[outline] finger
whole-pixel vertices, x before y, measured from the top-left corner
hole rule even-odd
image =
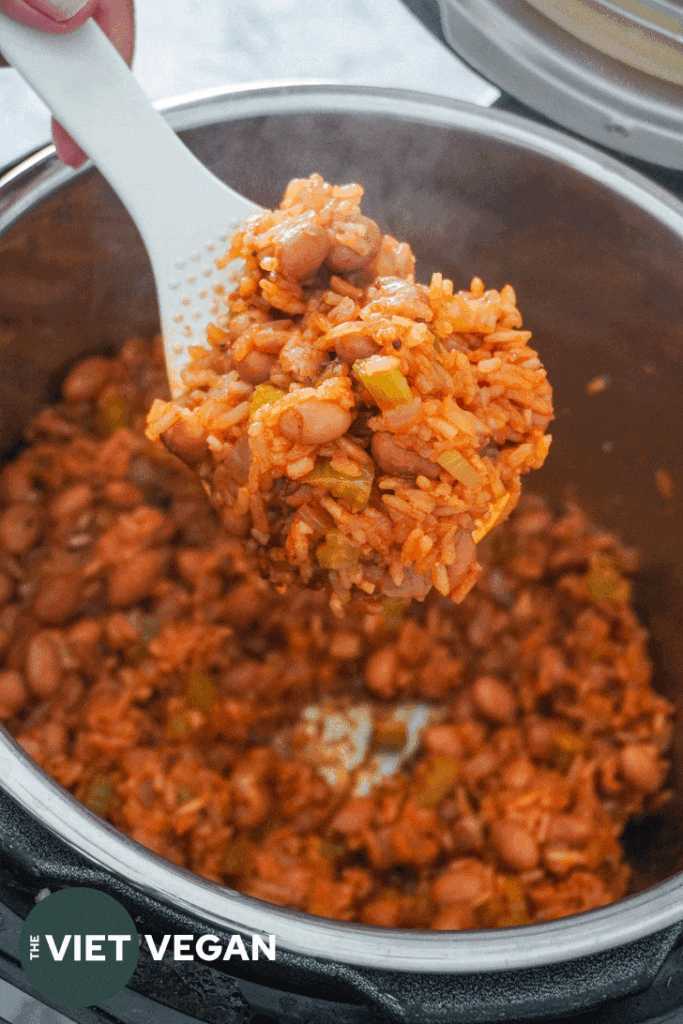
[[[134,17],[133,0],[101,0],[94,12],[93,16],[105,33],[111,40],[128,64],[132,61],[134,46]],[[84,152],[59,123],[53,120],[53,135],[58,155],[65,164],[75,168],[81,166],[87,158]]]
[[[74,168],[80,167],[87,159],[87,155],[59,123],[54,119],[52,119],[52,132],[57,152],[62,162]]]
[[[93,16],[102,29],[128,64],[132,62],[134,46],[134,7],[133,0],[100,0],[96,10]]]

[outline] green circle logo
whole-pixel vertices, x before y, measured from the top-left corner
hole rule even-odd
[[[51,894],[39,902],[27,916],[20,935],[20,956],[23,968],[29,980],[42,996],[55,1004],[71,1008],[82,1008],[103,1003],[120,992],[132,976],[138,960],[139,948],[137,931],[130,915],[114,898],[91,888],[67,888]]]

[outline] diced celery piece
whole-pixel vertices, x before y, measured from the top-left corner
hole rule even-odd
[[[385,628],[389,631],[396,631],[405,617],[406,612],[410,604],[410,600],[402,598],[391,598],[384,596],[381,601],[382,605],[383,619]]]
[[[206,673],[200,670],[196,670],[191,672],[188,678],[186,693],[189,700],[193,705],[203,711],[208,711],[215,702],[217,695],[215,686],[210,676]]]
[[[172,715],[167,719],[166,726],[169,735],[174,739],[185,739],[195,731],[195,727],[188,718],[187,713],[179,712]]]
[[[179,784],[176,789],[176,802],[179,807],[193,799],[195,795],[192,789],[188,786],[184,784]]]
[[[303,482],[326,489],[335,497],[345,500],[353,511],[362,511],[366,506],[370,496],[374,474],[372,469],[367,466],[360,466],[361,476],[352,477],[331,469],[329,459],[319,459],[312,471],[302,478]]]
[[[435,755],[423,764],[415,792],[415,798],[418,804],[427,807],[436,807],[452,789],[459,775],[459,764],[456,759],[447,755]]]
[[[352,570],[356,567],[359,557],[359,551],[344,535],[336,531],[332,531],[326,535],[325,541],[316,549],[316,557],[319,564],[323,569],[346,570]]]
[[[584,577],[584,582],[589,598],[595,601],[610,601],[617,604],[626,604],[630,601],[631,593],[631,586],[630,581],[621,575],[611,560],[606,555],[594,559]]]
[[[320,853],[327,860],[334,864],[342,858],[348,850],[343,843],[336,843],[323,839],[320,844]]]
[[[98,815],[103,816],[106,814],[114,794],[114,789],[112,780],[108,774],[104,773],[97,773],[92,779],[85,796],[83,802],[88,808]]]
[[[250,405],[250,421],[253,417],[255,412],[263,406],[274,403],[286,393],[281,389],[267,383],[263,383],[256,386],[252,394]]]
[[[555,749],[553,755],[552,762],[554,767],[561,772],[565,772],[569,770],[576,756],[583,753],[586,748],[586,740],[576,734],[569,732],[557,734],[553,740]]]
[[[402,751],[406,745],[408,738],[408,729],[406,723],[389,719],[385,719],[375,723],[372,735],[372,741],[375,748],[384,751]]]
[[[225,845],[220,862],[221,871],[228,876],[238,876],[244,873],[249,865],[252,855],[252,850],[251,845],[244,835],[238,835],[232,839],[228,840]]]
[[[131,425],[132,417],[130,406],[124,399],[116,395],[114,395],[106,399],[101,409],[100,420],[102,433],[106,436],[112,436],[119,428],[126,428]]]
[[[373,372],[373,360],[381,365],[385,358],[380,356],[356,361],[353,365],[353,373],[364,386],[382,411],[391,410],[410,401],[413,397],[406,377],[398,367]]]
[[[138,625],[138,634],[142,643],[147,644],[152,640],[158,636],[161,630],[161,622],[159,618],[153,615],[141,615]]]
[[[451,450],[444,453],[437,457],[436,461],[440,465],[456,479],[467,487],[472,488],[478,487],[484,478],[480,472],[472,466],[470,462],[457,450]]]
[[[553,740],[555,746],[562,750],[572,754],[582,753],[586,748],[586,739],[573,732],[562,732],[556,734]]]

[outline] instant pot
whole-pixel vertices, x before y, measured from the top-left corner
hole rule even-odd
[[[475,273],[491,288],[512,282],[555,389],[554,445],[545,468],[534,475],[533,487],[559,501],[569,489],[597,522],[639,546],[643,560],[636,587],[637,608],[651,631],[657,688],[681,706],[683,670],[683,205],[673,194],[600,150],[518,116],[421,94],[356,87],[290,85],[218,90],[171,105],[165,112],[191,149],[226,182],[264,206],[276,204],[288,179],[318,170],[329,181],[359,180],[366,188],[364,209],[394,235],[411,241],[423,281],[437,268],[465,288]],[[673,749],[672,800],[663,813],[628,827],[626,843],[638,890],[624,900],[590,913],[533,926],[454,933],[382,929],[331,921],[273,906],[205,881],[144,849],[92,814],[40,770],[4,730],[0,736],[0,1020],[124,1024],[372,1024],[570,1020],[577,1024],[637,1024],[683,1020],[683,730],[680,722]],[[20,441],[22,427],[44,402],[54,399],[66,368],[85,353],[110,350],[131,335],[157,329],[153,276],[138,234],[114,194],[95,170],[70,171],[46,148],[12,169],[0,183],[0,446],[9,455]],[[88,885],[112,895],[131,913],[141,933],[215,934],[224,943],[232,932],[276,934],[277,959],[225,964],[154,962],[144,952],[128,987],[103,1007],[79,1010],[50,1009],[32,993],[18,961],[19,926],[42,893],[72,885]],[[673,500],[665,502],[654,481],[661,468],[674,480]],[[585,385],[598,374],[610,379],[604,393],[589,396]]]

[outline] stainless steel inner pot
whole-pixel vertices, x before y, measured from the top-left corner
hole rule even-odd
[[[276,203],[288,179],[318,170],[331,181],[359,180],[366,188],[365,211],[415,248],[421,280],[441,269],[462,288],[476,273],[491,287],[511,282],[555,388],[557,416],[551,457],[530,485],[559,501],[568,487],[598,522],[641,548],[644,562],[637,589],[639,608],[651,630],[658,688],[680,704],[683,693],[683,464],[683,205],[655,185],[586,145],[508,115],[420,94],[344,87],[306,86],[220,90],[168,106],[168,117],[198,156],[231,185],[264,205]],[[100,869],[125,880],[139,893],[191,914],[213,928],[276,933],[281,948],[351,965],[421,973],[502,971],[568,961],[650,936],[683,921],[683,830],[681,826],[681,740],[677,737],[673,782],[677,795],[666,814],[631,836],[644,891],[607,908],[544,925],[466,933],[421,933],[337,923],[274,907],[212,884],[153,855],[98,819],[42,773],[4,731],[0,730],[0,784],[24,809]],[[151,271],[138,235],[116,197],[95,170],[74,173],[60,166],[50,147],[10,172],[0,186],[0,446],[10,453],[30,415],[53,396],[64,369],[83,353],[113,348],[132,334],[156,329],[157,316]],[[672,472],[677,488],[672,502],[665,503],[654,482],[658,468]],[[610,382],[603,394],[588,396],[585,384],[599,374]]]

